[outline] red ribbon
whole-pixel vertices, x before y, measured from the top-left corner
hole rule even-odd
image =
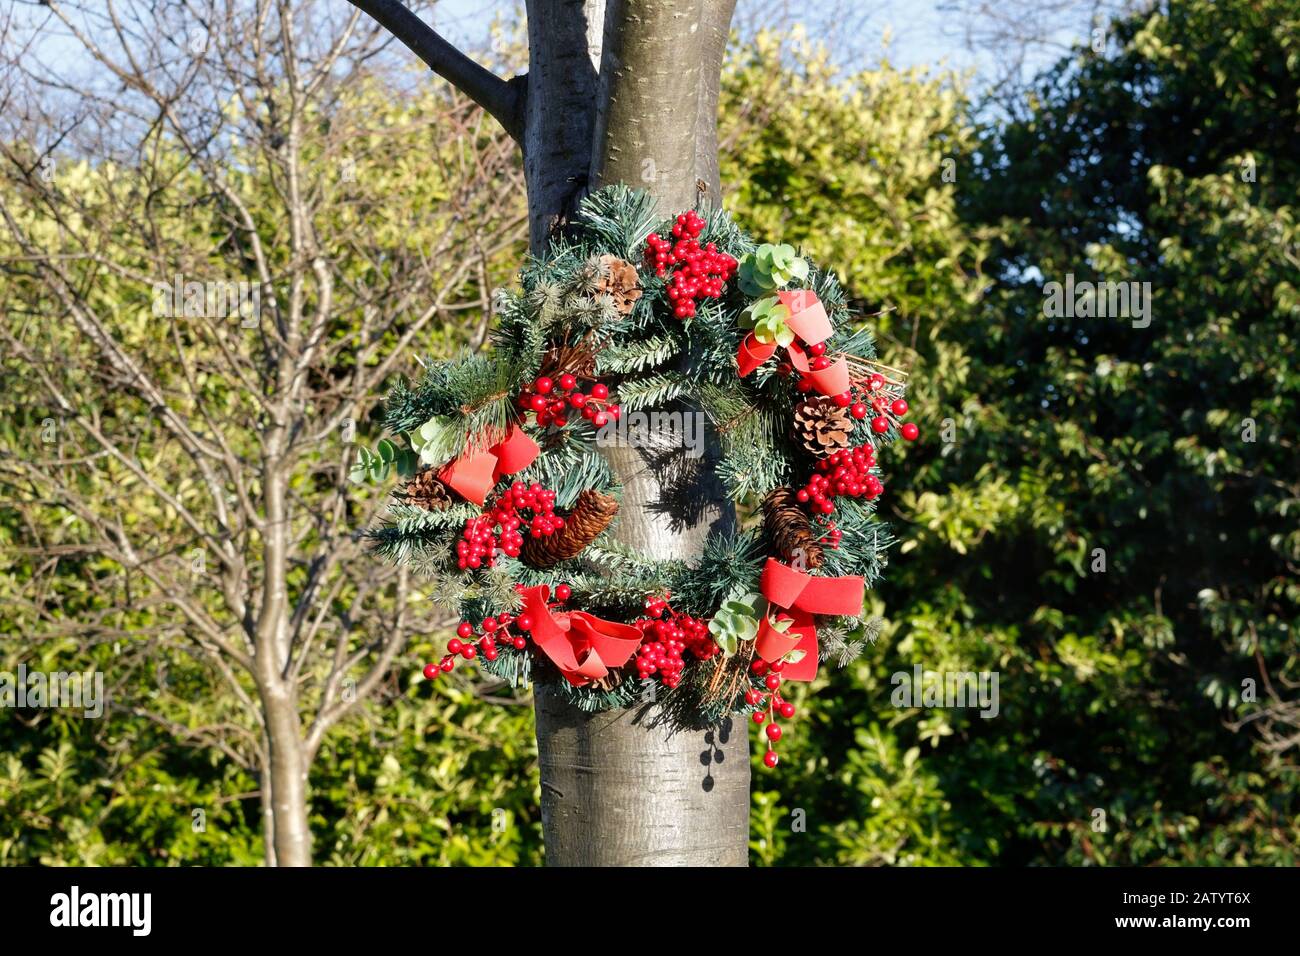
[[[777,631],[764,613],[756,641],[756,654],[769,663],[780,659],[796,648],[805,652],[801,661],[786,664],[781,676],[790,680],[810,681],[816,676],[819,652],[813,615],[856,616],[861,613],[865,594],[865,580],[860,576],[816,577],[794,569],[770,557],[761,573],[760,590],[772,605],[788,610],[793,622],[786,632]]]
[[[484,450],[467,449],[462,455],[445,466],[438,474],[438,478],[468,500],[482,506],[488,493],[502,476],[512,474],[526,467],[537,458],[541,448],[517,424],[513,424],[503,440]]]
[[[833,328],[824,307],[814,292],[808,290],[778,291],[777,298],[791,313],[785,324],[807,345],[815,345],[828,339],[833,333]],[[792,365],[809,378],[818,393],[829,396],[842,394],[850,390],[850,376],[846,358],[842,356],[825,369],[813,370],[805,350],[797,343],[792,343],[787,349]],[[740,345],[737,356],[740,377],[746,377],[777,351],[776,343],[761,343],[751,331]]]
[[[605,620],[582,611],[564,612],[553,614],[547,604],[550,588],[544,584],[522,590],[524,612],[533,618],[530,636],[570,683],[579,686],[604,678],[611,670],[623,666],[636,652],[643,638],[642,632],[635,627]]]

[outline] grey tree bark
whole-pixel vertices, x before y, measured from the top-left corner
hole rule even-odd
[[[496,79],[452,49],[397,0],[351,0],[390,29],[437,73],[460,87],[497,118],[523,147],[532,249],[539,252],[573,212],[581,196],[602,185],[619,182],[649,190],[665,215],[720,201],[716,122],[722,57],[736,0],[528,0],[529,74],[508,82]],[[621,712],[586,716],[538,687],[536,705],[546,859],[550,865],[745,865],[747,861],[749,772],[747,728],[730,726],[689,732],[675,729],[655,702]],[[665,435],[648,448],[611,448],[611,462],[625,489],[615,533],[621,540],[656,558],[689,558],[697,553],[710,530],[730,527],[735,515],[713,474],[717,440],[709,435],[704,456],[692,460]]]
[[[721,62],[735,0],[612,0],[582,4],[537,0],[530,4],[530,65],[524,147],[535,248],[544,243],[549,226],[564,219],[585,189],[621,181],[651,191],[665,215],[720,200],[716,121]],[[749,787],[748,735],[745,726],[686,731],[674,727],[656,702],[612,714],[585,715],[538,687],[536,709],[546,858],[549,865],[661,865],[744,866],[747,862]],[[612,447],[606,452],[625,489],[615,534],[622,541],[655,558],[688,558],[697,553],[710,530],[730,527],[735,515],[713,473],[717,441],[710,436],[703,457],[692,459],[667,436],[652,436],[648,447]],[[582,6],[582,16],[562,17],[560,9]],[[576,36],[579,21],[587,28],[586,37]]]

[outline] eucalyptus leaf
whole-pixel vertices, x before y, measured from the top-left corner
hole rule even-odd
[[[428,444],[437,441],[447,427],[447,422],[445,418],[436,416],[422,424],[417,431],[418,438],[421,445]]]
[[[772,298],[761,300],[763,307],[755,324],[754,331],[755,337],[761,342],[768,344],[775,342],[786,347],[794,341],[795,335],[787,324],[789,310],[772,296]]]
[[[420,465],[419,457],[412,449],[403,447],[399,450],[394,461],[394,466],[400,476],[404,478],[411,478],[418,472]]]
[[[709,623],[709,630],[715,642],[728,655],[734,654],[740,643],[754,639],[757,635],[765,599],[759,594],[748,594],[743,597],[730,599],[724,602]]]
[[[771,291],[774,287],[767,272],[759,269],[751,256],[746,256],[741,262],[738,272],[739,287],[744,295],[751,297],[757,297]]]
[[[787,633],[793,625],[793,619],[788,617],[783,617],[769,622],[770,626],[779,633]]]
[[[450,420],[441,416],[436,416],[423,423],[411,436],[412,446],[419,456],[422,462],[429,465],[439,464],[455,454],[457,449],[448,447],[454,431],[450,424]]]

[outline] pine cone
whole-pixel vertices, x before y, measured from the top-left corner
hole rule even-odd
[[[615,256],[606,254],[599,257],[600,275],[596,288],[597,294],[609,295],[620,315],[628,315],[643,292],[638,286],[638,274],[634,265]]]
[[[620,686],[626,679],[628,675],[621,669],[611,669],[604,678],[592,682],[590,686],[599,690],[607,692],[611,691]]]
[[[804,399],[794,409],[794,427],[795,435],[809,453],[819,457],[824,457],[848,446],[853,424],[849,409],[840,407],[829,399],[817,396]]]
[[[762,504],[765,530],[776,551],[784,560],[798,564],[801,557],[804,569],[817,569],[824,561],[823,547],[814,535],[810,519],[799,503],[792,489],[785,487],[775,489],[767,495]]]
[[[577,555],[609,525],[618,509],[617,501],[612,497],[587,488],[579,493],[571,513],[566,517],[564,526],[558,531],[548,536],[526,538],[521,553],[522,561],[535,568],[547,568]]]
[[[397,496],[406,504],[413,505],[430,510],[442,510],[452,503],[453,492],[441,481],[437,478],[437,470],[433,468],[425,468],[418,472]]]
[[[539,374],[557,380],[564,373],[572,374],[578,379],[590,381],[596,379],[595,359],[594,354],[583,345],[562,345],[549,348],[543,359]]]

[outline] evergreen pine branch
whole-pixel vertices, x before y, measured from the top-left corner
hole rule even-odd
[[[664,363],[678,352],[679,344],[672,336],[661,334],[644,339],[628,341],[603,348],[596,355],[597,368],[599,372],[622,374],[636,373]]]
[[[535,377],[546,348],[546,338],[545,331],[540,324],[534,321],[526,306],[525,298],[522,294],[502,292],[497,295],[496,308],[497,321],[490,335],[490,340],[494,353],[505,358],[516,366],[520,380],[527,380]]]
[[[517,560],[499,555],[496,562],[484,577],[480,586],[480,594],[495,609],[495,613],[517,613],[521,607],[522,599],[516,586],[519,579],[518,570],[522,565]]]
[[[385,403],[385,427],[394,434],[414,432],[435,416],[444,422],[437,440],[426,448],[426,460],[442,463],[456,457],[472,442],[497,439],[503,435],[513,415],[511,400],[519,380],[519,367],[500,358],[470,353],[451,361],[432,364],[415,387],[401,381],[392,389]]]
[[[468,575],[463,572],[438,569],[429,575],[425,583],[427,599],[438,609],[447,613],[459,613],[462,595],[468,585]]]
[[[681,562],[658,562],[644,558],[620,542],[598,540],[583,550],[582,555],[589,565],[606,573],[611,576],[622,577],[655,578],[667,580],[670,573],[668,569],[681,567]]]
[[[874,515],[874,503],[859,499],[840,497],[837,501],[838,505],[834,519],[835,525],[841,534],[838,548],[825,547],[821,573],[830,576],[861,575],[870,588],[877,581],[887,564],[887,551],[896,541],[888,525]]]
[[[704,300],[696,315],[686,321],[683,331],[689,338],[689,360],[686,373],[694,382],[724,384],[738,380],[735,357],[744,332],[735,323],[735,311],[717,300]]]
[[[611,689],[607,689],[593,686],[577,687],[561,677],[547,684],[567,700],[569,704],[586,713],[601,712],[614,709],[623,709],[647,700],[646,694],[652,679],[642,680],[633,675],[625,678],[621,684]]]
[[[883,619],[875,615],[862,623],[851,618],[832,618],[829,623],[818,624],[819,658],[824,661],[833,661],[837,667],[843,668],[860,657],[869,643],[874,645],[883,626]],[[846,624],[855,625],[851,630]]]
[[[735,378],[725,385],[706,384],[699,389],[700,403],[718,430],[722,452],[716,471],[732,500],[739,501],[749,497],[760,496],[790,480],[789,457],[782,446],[788,424],[786,412],[753,401],[752,393]]]
[[[503,643],[498,645],[498,657],[493,661],[481,655],[476,659],[481,671],[506,682],[513,688],[526,687],[532,683],[532,656],[528,650],[522,651]]]
[[[884,623],[884,619],[878,615],[874,615],[863,623],[863,635],[864,639],[873,645],[876,643],[883,629]]]
[[[639,262],[646,238],[662,222],[655,199],[646,191],[634,190],[623,184],[617,184],[588,195],[580,204],[578,218],[585,234],[590,242],[628,261]]]
[[[435,580],[446,580],[441,576],[455,573],[454,542],[465,522],[480,513],[478,507],[469,503],[457,503],[440,510],[431,510],[395,502],[389,505],[385,525],[362,532],[362,537],[369,540],[372,553],[379,558],[411,569]]]
[[[689,384],[680,374],[670,373],[653,373],[642,377],[625,381],[620,384],[618,394],[621,406],[626,410],[635,410],[664,405],[689,391]]]
[[[732,454],[724,454],[716,466],[716,473],[731,500],[736,502],[763,497],[774,489],[791,483],[792,473],[787,460],[775,455],[765,456],[751,453],[742,447],[738,447]]]
[[[707,225],[699,238],[700,244],[714,243],[720,251],[725,252],[738,260],[757,248],[757,243],[722,209],[711,209],[705,217]]]
[[[854,328],[846,324],[838,327],[836,333],[832,337],[827,348],[831,352],[842,352],[864,358],[872,358],[876,357],[875,338],[869,326],[863,325]]]
[[[681,565],[670,575],[674,606],[696,616],[711,616],[727,597],[755,590],[764,558],[762,543],[757,531],[749,530],[727,534],[713,533],[706,540],[699,561],[693,566]]]
[[[615,481],[607,460],[595,449],[590,424],[583,420],[584,429],[574,428],[572,423],[564,429],[549,436],[553,444],[528,467],[515,475],[514,479],[528,483],[536,482],[556,492],[556,506],[563,508],[571,507],[582,490],[591,489],[608,493]]]
[[[846,297],[837,275],[832,271],[824,270],[813,264],[808,279],[808,286],[817,296],[829,314],[845,309],[847,305]]]

